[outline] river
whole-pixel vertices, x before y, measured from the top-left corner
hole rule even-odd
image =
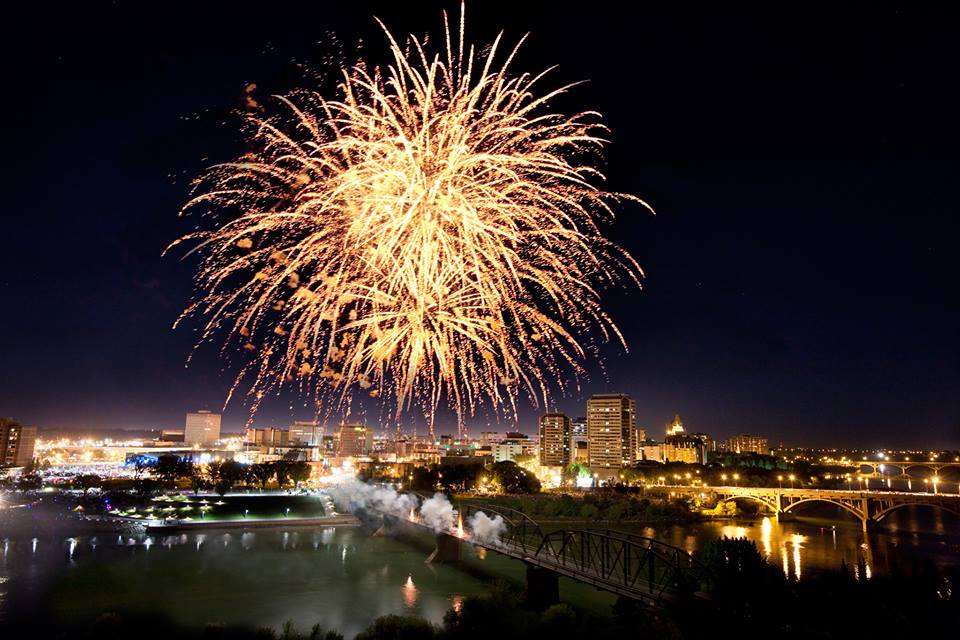
[[[417,614],[439,623],[445,612],[470,596],[487,592],[489,579],[523,580],[524,564],[489,552],[466,551],[462,567],[424,563],[428,535],[417,544],[373,535],[358,527],[248,531],[212,531],[160,537],[137,533],[98,533],[72,536],[59,532],[38,537],[0,535],[0,625],[22,619],[43,620],[53,625],[88,623],[107,610],[164,616],[181,625],[197,628],[209,623],[279,628],[288,619],[304,630],[317,623],[340,631],[349,639],[377,617],[388,613]],[[861,556],[871,577],[889,571],[895,563],[908,572],[920,562],[943,566],[960,564],[960,524],[934,513],[906,509],[891,516],[883,529],[864,536],[858,523],[828,519],[778,523],[772,518],[748,522],[714,521],[687,526],[631,527],[634,532],[657,538],[691,551],[722,535],[749,538],[786,574],[803,580],[816,572],[838,568],[843,558],[853,572]],[[612,596],[563,579],[560,596],[597,613],[609,612]]]

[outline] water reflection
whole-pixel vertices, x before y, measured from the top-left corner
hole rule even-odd
[[[794,577],[798,580],[802,577],[801,561],[801,548],[806,540],[805,536],[798,534],[791,534],[791,541],[793,547]],[[789,572],[786,576],[789,577]]]
[[[771,539],[772,525],[769,517],[764,517],[761,524],[761,539],[764,553],[768,558],[773,556]]]
[[[102,601],[87,603],[86,594],[96,589],[118,609],[153,611],[195,628],[215,619],[231,624],[279,628],[288,619],[305,628],[318,623],[353,637],[379,615],[411,613],[439,623],[450,607],[462,607],[463,598],[488,591],[486,583],[449,565],[424,566],[426,553],[390,538],[374,538],[350,528],[327,527],[310,531],[207,532],[165,536],[145,535],[100,537],[95,547],[93,537],[58,538],[50,545],[45,537],[0,540],[0,609],[0,619],[16,616],[47,616],[71,621],[78,616],[94,618],[101,613]],[[185,604],[198,589],[209,595],[201,603]],[[105,585],[101,579],[105,567],[113,578]],[[157,588],[170,596],[157,600]],[[148,571],[151,581],[142,579]]]
[[[412,608],[416,605],[417,599],[417,589],[412,579],[412,575],[408,575],[407,579],[403,587],[403,595],[404,603],[407,608]]]

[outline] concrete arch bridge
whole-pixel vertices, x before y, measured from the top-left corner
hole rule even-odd
[[[835,505],[860,520],[865,532],[871,524],[880,522],[896,509],[912,506],[923,506],[932,507],[960,517],[960,494],[939,494],[887,491],[859,491],[736,487],[654,487],[647,490],[660,490],[683,495],[711,496],[719,502],[750,500],[765,506],[778,517],[791,512],[802,505],[818,502]]]

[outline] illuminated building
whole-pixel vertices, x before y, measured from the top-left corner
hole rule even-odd
[[[214,443],[220,439],[221,419],[221,415],[208,411],[202,410],[200,411],[186,414],[186,419],[184,431],[184,444],[189,446],[194,445],[202,445]]]
[[[289,442],[292,444],[319,445],[322,437],[322,428],[319,423],[312,421],[295,421],[293,425],[288,428],[289,436]]]
[[[531,455],[535,453],[535,445],[526,434],[515,432],[508,432],[502,442],[493,444],[491,448],[495,462],[509,461],[516,460],[518,457]]]
[[[671,436],[680,435],[685,433],[684,427],[679,415],[680,414],[675,414],[674,419],[666,425],[666,435]]]
[[[709,435],[704,433],[688,434],[685,429],[678,413],[672,421],[666,424],[666,434],[662,448],[662,458],[664,462],[679,462],[699,464],[707,463],[708,449],[712,440]]]
[[[370,431],[365,425],[352,425],[344,424],[340,426],[337,453],[337,457],[359,457],[367,455],[370,445]]]
[[[25,467],[33,460],[37,431],[36,427],[25,427],[20,425],[12,420],[0,418],[0,466]]]
[[[263,447],[287,447],[290,443],[290,436],[289,431],[277,428],[268,427],[266,428],[247,428],[245,434],[245,443],[252,445]]]
[[[666,436],[662,448],[663,462],[681,462],[695,464],[704,464],[706,460],[706,449],[704,441],[697,437],[680,433],[682,434],[670,435]]]
[[[489,447],[495,444],[503,442],[504,438],[504,434],[499,432],[483,431],[480,435],[480,444],[484,447]]]
[[[727,442],[727,449],[731,452],[739,454],[746,453],[751,453],[763,455],[769,455],[768,439],[760,436],[742,434],[729,438]]]
[[[589,463],[592,470],[598,477],[611,478],[621,467],[630,466],[635,462],[637,433],[636,426],[636,402],[626,394],[602,394],[592,396],[587,403],[587,420]]]
[[[539,421],[539,458],[541,466],[566,466],[570,463],[571,421],[566,415],[559,413],[543,415]]]
[[[639,447],[641,454],[640,460],[662,462],[664,461],[663,448],[663,444],[650,441],[644,441]]]

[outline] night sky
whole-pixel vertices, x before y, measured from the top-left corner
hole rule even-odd
[[[929,7],[812,4],[665,8],[649,3],[582,3],[580,13],[567,12],[565,4],[510,1],[468,5],[468,38],[486,44],[504,27],[509,42],[532,32],[514,68],[535,71],[559,63],[553,83],[590,80],[562,102],[564,110],[598,109],[613,132],[607,159],[610,190],[634,193],[653,205],[657,216],[626,206],[607,234],[632,252],[647,272],[643,290],[613,290],[604,299],[631,346],[628,354],[611,347],[575,396],[558,399],[556,409],[579,416],[590,392],[628,392],[637,399],[639,422],[655,437],[677,411],[690,429],[724,437],[741,432],[765,434],[775,445],[960,446],[960,269],[958,199],[960,20]],[[186,410],[221,407],[232,378],[213,348],[203,348],[186,369],[198,322],[173,330],[172,324],[191,297],[194,261],[160,256],[167,244],[193,227],[177,215],[199,170],[238,152],[237,117],[247,84],[257,83],[256,95],[287,91],[336,72],[335,63],[354,61],[359,52],[384,60],[375,14],[396,33],[440,31],[442,7],[456,11],[455,3],[260,3],[253,11],[232,2],[217,10],[167,3],[120,3],[34,9],[31,14],[9,15],[4,42],[4,202],[0,263],[0,413],[38,427],[181,428]],[[313,414],[293,397],[267,404],[254,423],[284,425]],[[239,429],[249,414],[239,402],[225,412],[224,428]],[[524,403],[519,426],[532,433],[536,411]],[[481,416],[468,424],[474,432],[489,427]]]

